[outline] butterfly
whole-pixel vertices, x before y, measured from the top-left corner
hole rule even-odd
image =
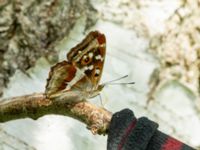
[[[105,35],[97,31],[92,31],[87,35],[84,40],[71,49],[67,55],[67,60],[62,61],[51,67],[47,81],[45,93],[46,97],[52,99],[63,99],[70,93],[75,95],[81,100],[97,96],[104,86],[99,84],[102,74],[105,59],[106,49],[106,40]]]

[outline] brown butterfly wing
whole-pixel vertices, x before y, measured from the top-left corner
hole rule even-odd
[[[86,75],[86,76],[79,81],[77,82],[75,86],[80,88],[83,89],[88,88],[88,90],[96,90],[98,87],[99,82],[102,74],[105,57],[106,50],[105,45],[106,47],[106,42],[105,35],[100,33],[97,31],[92,31],[94,32],[90,32],[82,42],[70,50],[70,51],[67,55],[68,60],[82,72]]]
[[[68,90],[66,89],[71,87],[70,86],[69,84],[71,80],[75,77],[77,70],[72,64],[66,61],[61,61],[63,62],[58,63],[50,69],[49,76],[47,80],[46,88],[45,93],[47,97],[52,97],[50,96],[58,92],[65,90]]]

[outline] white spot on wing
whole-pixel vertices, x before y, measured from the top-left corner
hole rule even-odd
[[[100,69],[96,69],[95,72],[95,74],[99,75],[100,73]]]
[[[95,67],[92,65],[88,66],[85,66],[83,69],[84,71],[89,70],[91,70]]]
[[[87,68],[90,70],[92,70],[94,67],[95,66],[91,65]]]
[[[88,57],[85,55],[84,54],[83,59],[86,59]]]
[[[91,52],[87,55],[91,58],[93,57],[93,53]]]
[[[95,56],[96,61],[97,60],[99,60],[103,61],[103,57],[100,56],[102,55],[99,55]]]

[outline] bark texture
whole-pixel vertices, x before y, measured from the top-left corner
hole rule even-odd
[[[42,116],[49,114],[57,114],[62,115],[69,116],[78,120],[86,124],[88,129],[90,129],[93,134],[106,134],[107,132],[112,115],[112,113],[104,109],[105,108],[98,107],[88,102],[89,101],[81,100],[78,96],[73,94],[73,92],[69,92],[68,96],[62,101],[58,101],[47,99],[45,95],[42,93],[37,93],[30,95],[21,96],[3,100],[0,103],[0,122],[4,122],[16,119],[26,118],[28,117],[33,119],[37,119]]]
[[[97,13],[88,0],[78,1],[80,0],[50,0],[40,1],[30,0],[26,1],[18,0],[4,0],[0,2],[0,88],[0,97],[3,93],[3,87],[5,87],[9,81],[9,77],[13,75],[17,68],[24,72],[35,64],[36,60],[41,57],[46,57],[49,61],[54,62],[57,60],[57,55],[55,47],[56,43],[58,42],[68,35],[69,31],[72,29],[76,22],[80,17],[85,17],[87,21],[86,27],[88,27],[95,22]]]
[[[200,65],[200,27],[200,15],[199,17],[200,11],[200,1],[192,0],[183,0],[182,4],[168,20],[167,19],[166,28],[167,28],[165,33],[161,35],[157,35],[151,39],[150,47],[155,56],[159,59],[160,67],[156,69],[152,75],[150,82],[150,86],[149,99],[153,99],[156,93],[167,83],[174,80],[178,82],[188,89],[188,90],[193,92],[199,98],[200,84],[200,71],[199,73]],[[199,111],[200,109],[199,105],[198,107]]]

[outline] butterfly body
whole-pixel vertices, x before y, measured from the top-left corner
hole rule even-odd
[[[99,85],[103,69],[105,57],[106,50],[105,46],[106,44],[106,40],[104,35],[97,31],[92,31],[94,32],[90,32],[82,42],[70,50],[67,55],[68,61],[63,61],[58,63],[51,68],[47,82],[45,94],[46,94],[47,98],[58,99],[63,99],[65,96],[65,94],[72,93],[79,96],[80,99],[85,99],[94,97],[99,94],[99,92],[103,89],[104,85]]]

